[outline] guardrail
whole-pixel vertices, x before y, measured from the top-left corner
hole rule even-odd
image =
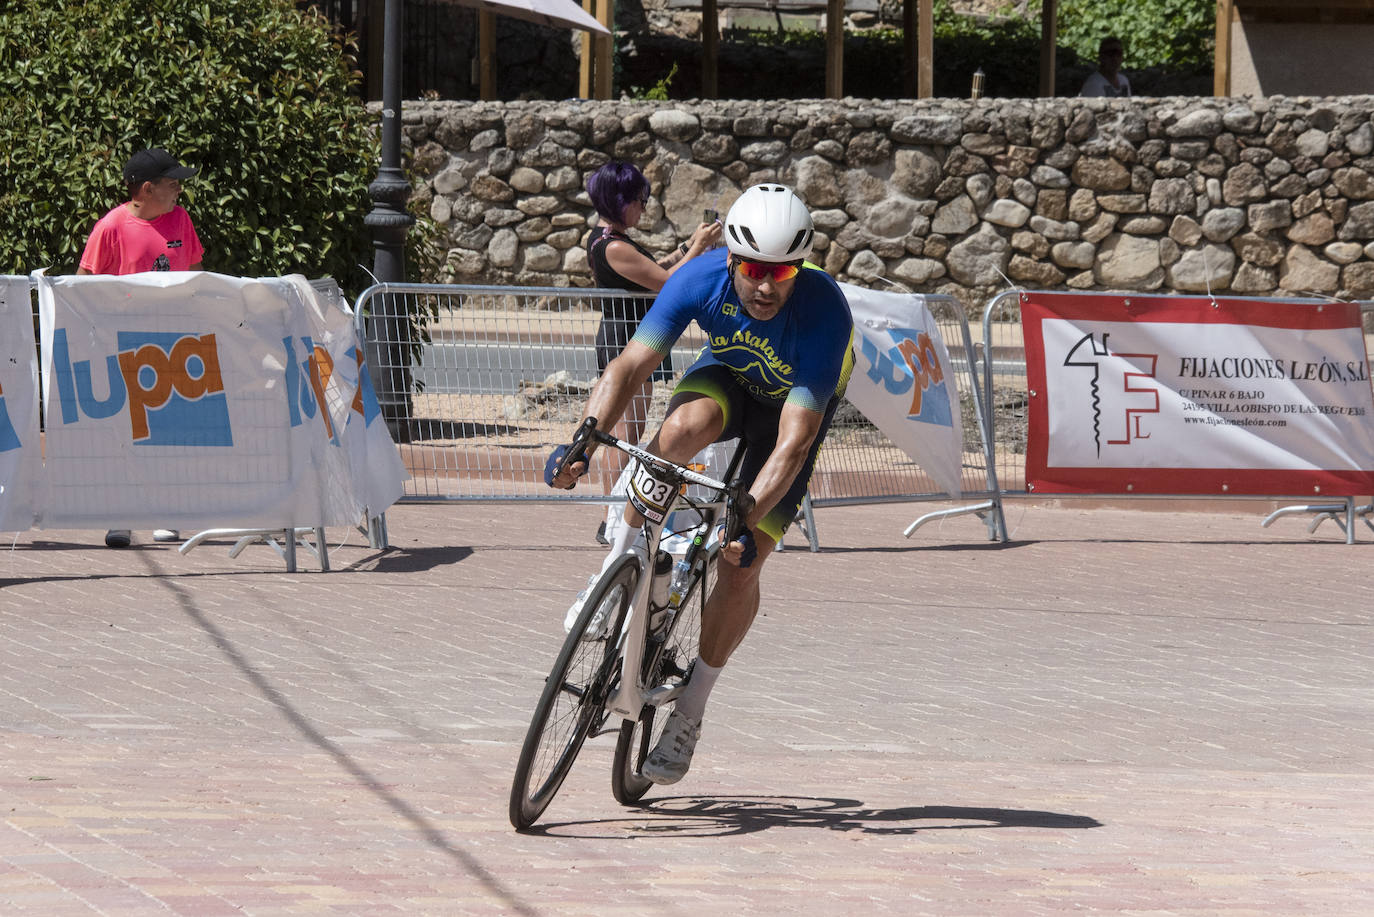
[[[569,438],[598,374],[595,344],[604,313],[618,322],[636,295],[614,290],[403,284],[378,284],[361,293],[355,305],[355,321],[366,348],[372,377],[411,478],[402,501],[611,503],[612,473],[605,467],[594,467],[588,481],[573,492],[552,491],[542,483],[543,464],[550,449]],[[848,403],[842,405],[820,454],[811,484],[811,503],[816,507],[888,501],[949,500],[930,478]],[[946,339],[959,389],[966,441],[965,497],[983,500],[979,505],[946,512],[987,514],[991,536],[1005,535],[976,373],[977,351],[961,308],[951,297],[926,297]],[[436,315],[417,360],[411,360],[402,317],[423,307]],[[687,367],[705,341],[693,324],[671,353],[675,376]],[[663,418],[674,378],[654,382],[652,398],[645,411],[649,431]],[[814,526],[808,518],[808,535],[816,546]]]

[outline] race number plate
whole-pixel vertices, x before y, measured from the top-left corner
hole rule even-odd
[[[638,462],[631,478],[629,492],[629,501],[634,508],[652,522],[658,523],[663,521],[666,513],[675,496],[674,488],[668,483],[657,479],[653,474],[653,469]]]

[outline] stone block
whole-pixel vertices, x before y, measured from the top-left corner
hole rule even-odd
[[[1027,257],[1023,255],[1016,255],[1011,258],[1007,268],[1008,277],[1012,280],[1021,283],[1025,283],[1044,288],[1051,288],[1061,285],[1066,277],[1065,273],[1052,264]]]
[[[1254,232],[1265,232],[1276,229],[1285,228],[1292,224],[1293,209],[1291,204],[1286,201],[1281,200],[1262,204],[1252,204],[1247,209],[1247,221],[1250,229]]]
[[[1116,213],[1100,213],[1096,219],[1085,229],[1081,233],[1081,240],[1095,244],[1106,238],[1114,229],[1120,218]]]
[[[1166,281],[1171,288],[1185,292],[1200,292],[1224,290],[1228,288],[1236,266],[1236,256],[1229,246],[1210,244],[1183,252],[1178,261],[1166,269]]]
[[[1013,250],[1025,252],[1036,258],[1043,258],[1051,252],[1051,246],[1049,241],[1039,234],[1028,230],[1022,230],[1012,234],[1011,242]]]
[[[961,195],[938,209],[935,214],[931,226],[932,230],[937,233],[952,235],[961,235],[978,223],[978,216],[972,200],[966,195]]]
[[[1364,252],[1364,247],[1355,242],[1332,242],[1323,249],[1324,256],[1332,262],[1343,265],[1352,263],[1360,259]]]
[[[953,246],[945,259],[950,276],[957,282],[965,286],[974,287],[1000,286],[1006,283],[1002,278],[1011,256],[1010,247],[1007,240],[988,224],[982,223],[977,231]]]
[[[1131,174],[1124,165],[1114,159],[1091,157],[1082,157],[1073,165],[1072,176],[1074,183],[1082,187],[1101,192],[1121,191],[1131,187]]]
[[[1339,267],[1323,260],[1304,246],[1294,245],[1289,250],[1280,265],[1279,274],[1280,288],[1294,294],[1329,293],[1338,289],[1341,271]]]
[[[1091,268],[1095,260],[1097,248],[1094,243],[1086,242],[1060,242],[1053,245],[1051,252],[1053,261],[1061,267],[1071,269],[1082,269]]]
[[[1191,246],[1197,243],[1202,237],[1202,228],[1192,217],[1181,215],[1175,217],[1170,227],[1169,234],[1170,238],[1180,245],[1185,246]]]
[[[1160,261],[1158,241],[1151,238],[1114,233],[1103,242],[1094,266],[1094,275],[1100,285],[1119,289],[1145,291],[1158,289],[1164,281],[1164,270]]]
[[[1341,286],[1351,297],[1367,298],[1374,294],[1374,263],[1368,262],[1361,262],[1348,265],[1343,269],[1341,277]]]
[[[1015,228],[1024,225],[1031,216],[1031,211],[1024,205],[1017,201],[1009,199],[1000,199],[992,203],[983,213],[983,218],[989,222],[1006,227]]]
[[[1335,238],[1334,224],[1330,216],[1324,211],[1317,211],[1298,220],[1287,229],[1285,233],[1286,237],[1295,242],[1308,246],[1319,246],[1331,241]]]
[[[1278,280],[1277,271],[1244,261],[1239,266],[1231,282],[1230,288],[1233,292],[1247,294],[1260,294],[1274,292],[1278,286]]]
[[[1081,188],[1075,190],[1069,199],[1067,218],[1081,223],[1093,220],[1098,214],[1100,210],[1096,197],[1092,191],[1088,189]],[[1053,219],[1060,218],[1048,213],[1043,214]]]
[[[1202,232],[1211,242],[1222,242],[1228,240],[1237,234],[1246,224],[1246,212],[1239,208],[1216,208],[1208,211],[1204,216],[1202,223]]]

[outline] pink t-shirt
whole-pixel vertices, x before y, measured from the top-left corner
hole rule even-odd
[[[94,274],[112,274],[121,275],[149,271],[184,271],[201,262],[204,250],[188,214],[180,205],[151,221],[138,218],[122,203],[110,211],[98,221],[91,233],[80,261],[80,266]]]

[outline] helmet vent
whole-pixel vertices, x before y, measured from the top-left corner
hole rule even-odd
[[[806,229],[798,231],[793,241],[789,247],[788,252],[794,252],[802,248],[806,245],[808,238],[811,234],[812,230]]]
[[[732,231],[736,236],[737,240],[742,241],[755,251],[759,250],[759,246],[748,226],[739,226],[737,227],[732,227]],[[743,238],[739,239],[741,233]]]

